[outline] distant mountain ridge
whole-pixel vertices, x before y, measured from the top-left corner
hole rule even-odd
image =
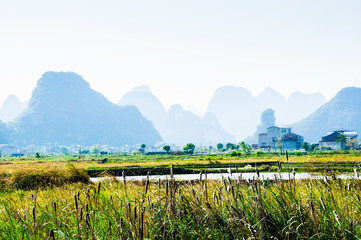
[[[324,104],[326,103],[326,99],[325,98],[322,94],[318,93],[305,94],[298,91],[296,91],[291,94],[287,101],[287,105],[284,113],[283,114],[283,119],[286,119],[281,123],[284,124],[288,124],[297,122],[306,117],[315,111]]]
[[[28,106],[22,115],[9,125],[12,131],[11,142],[18,145],[23,145],[36,144],[34,145],[58,144],[71,145],[76,144],[88,146],[96,144],[101,144],[119,146],[126,144],[153,144],[162,140],[150,121],[146,120],[135,107],[121,107],[108,101],[104,96],[90,88],[89,83],[84,80],[81,76],[71,72],[46,72],[39,80],[37,86],[34,90]]]
[[[261,112],[269,108],[274,109],[276,119],[279,124],[290,124],[298,121],[306,117],[319,107],[326,103],[325,99],[320,93],[312,94],[304,94],[297,92],[291,94],[288,100],[287,100],[279,93],[271,88],[267,88],[257,97],[253,96],[247,89],[239,87],[228,86],[219,88],[216,90],[207,107],[207,112],[213,112],[226,131],[236,136],[238,140],[242,140],[249,136],[253,135],[259,123]]]
[[[303,120],[291,125],[293,131],[305,136],[305,141],[316,142],[320,141],[322,136],[326,135],[328,132],[342,128],[350,130],[355,130],[361,133],[361,88],[352,87],[348,87],[341,90],[329,101]]]
[[[224,131],[217,119],[212,113],[207,113],[202,117],[190,111],[184,110],[179,104],[172,105],[168,112],[165,109],[158,99],[152,94],[149,88],[145,86],[140,86],[142,87],[133,88],[130,92],[126,93],[118,103],[120,106],[129,105],[136,106],[145,117],[153,122],[154,125],[166,143],[172,143],[181,146],[185,145],[187,143],[192,142],[196,144],[208,145],[211,143],[215,144],[221,142],[234,141],[234,137]]]
[[[220,123],[226,131],[234,135],[238,138],[245,138],[253,133],[257,124],[259,115],[260,103],[252,95],[247,89],[240,87],[225,86],[217,89],[209,103],[207,108],[207,112],[211,112],[216,116]]]
[[[256,129],[266,124],[260,124],[261,113],[268,108],[274,109],[274,120],[279,124],[291,126],[293,132],[304,136],[306,141],[316,142],[329,131],[342,128],[361,131],[361,127],[358,122],[361,112],[358,107],[361,103],[360,97],[361,93],[360,88],[344,88],[333,98],[327,104],[323,95],[318,93],[306,94],[297,91],[292,93],[287,100],[281,94],[269,87],[257,96],[253,96],[247,89],[240,87],[227,86],[217,89],[210,101],[205,115],[201,116],[199,111],[189,106],[186,111],[179,105],[173,105],[168,112],[147,86],[140,86],[125,94],[119,103],[122,107],[109,102],[103,95],[91,89],[89,84],[79,75],[69,72],[46,72],[39,81],[28,104],[22,102],[15,96],[10,96],[3,104],[0,115],[4,109],[15,111],[10,118],[15,118],[15,120],[0,121],[0,144],[7,143],[20,145],[35,144],[41,145],[52,144],[77,144],[82,145],[105,144],[116,145],[145,143],[151,145],[162,140],[180,145],[190,142],[203,145],[214,144],[218,142],[234,142],[244,140],[248,135],[254,142]],[[131,107],[126,105],[132,105],[137,107]]]
[[[134,87],[131,91],[126,93],[118,103],[118,105],[124,106],[128,105],[132,105],[137,107],[140,112],[149,120],[151,120],[153,124],[159,131],[165,123],[164,123],[167,113],[167,112],[161,103],[152,93],[148,86],[141,86],[139,87]]]
[[[161,132],[160,130],[162,136],[166,142],[173,143],[183,146],[187,143],[191,142],[197,145],[205,146],[209,146],[209,144],[215,145],[220,142],[234,142],[234,138],[231,134],[226,133],[219,123],[216,117],[211,113],[206,113],[202,118],[192,112],[184,110],[181,106],[176,104],[172,106],[168,112],[165,126]]]

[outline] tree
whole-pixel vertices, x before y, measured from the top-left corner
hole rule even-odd
[[[341,145],[342,150],[345,146],[346,142],[346,136],[343,134],[339,134],[337,137],[336,141],[334,142],[338,143],[342,144]]]
[[[95,145],[91,148],[91,152],[94,154],[99,154],[101,150],[101,149],[100,145]]]
[[[227,143],[226,146],[227,151],[228,150],[232,149],[236,149],[237,147],[235,144],[231,143]]]
[[[141,144],[139,151],[143,153],[145,152],[146,145],[145,144]]]
[[[187,144],[183,147],[183,151],[188,154],[193,154],[195,149],[195,145],[193,143],[189,143]]]
[[[81,154],[85,154],[85,155],[90,153],[90,150],[88,149],[83,149],[85,150],[81,150]]]
[[[243,141],[238,145],[241,147],[241,151],[246,155],[250,155],[252,149],[251,145],[248,144]]]
[[[345,143],[346,143],[346,136],[343,134],[339,134],[337,137],[336,142]]]
[[[354,139],[349,139],[351,140],[347,141],[346,145],[348,149],[357,149],[358,141],[356,138],[352,138]]]
[[[220,151],[223,149],[224,145],[222,143],[218,143],[217,145],[217,149]]]
[[[163,150],[167,153],[169,153],[171,149],[172,148],[168,145],[164,145],[166,146],[163,146]]]
[[[70,152],[67,147],[64,146],[60,148],[60,152],[65,155],[69,155],[70,153]]]
[[[306,151],[310,151],[311,149],[311,145],[307,142],[303,142],[302,146],[302,150],[303,149]]]
[[[318,145],[316,144],[312,144],[311,147],[310,151],[314,151],[319,150]]]

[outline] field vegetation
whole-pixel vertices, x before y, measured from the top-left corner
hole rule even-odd
[[[44,185],[32,190],[25,190],[19,186],[2,191],[0,203],[0,238],[5,239],[358,239],[361,235],[361,201],[360,197],[361,181],[355,180],[325,179],[323,180],[286,181],[281,179],[270,181],[252,181],[224,179],[220,181],[204,181],[177,182],[171,179],[163,181],[142,181],[134,182],[111,179],[100,183],[67,183],[61,186]]]
[[[361,238],[361,182],[358,178],[360,156],[358,152],[346,153],[335,152],[312,154],[289,154],[287,159],[286,155],[268,154],[254,154],[247,156],[231,156],[231,154],[198,156],[190,155],[163,155],[149,156],[145,155],[127,156],[113,155],[105,156],[39,157],[12,158],[2,157],[1,162],[2,172],[0,176],[0,239],[7,239],[357,239]],[[321,180],[284,180],[279,177],[275,180],[251,180],[235,179],[184,181],[166,180],[150,180],[136,181],[118,180],[109,175],[106,181],[94,183],[90,181],[88,168],[106,168],[144,168],[171,166],[173,170],[178,166],[191,166],[195,169],[209,170],[215,166],[254,165],[258,164],[257,171],[289,171],[292,177],[292,172],[315,168],[320,172],[330,169],[330,173]],[[355,177],[350,179],[335,179],[335,173],[347,171]],[[107,158],[106,163],[100,163],[103,158]],[[103,175],[110,172],[104,170]],[[270,166],[265,163],[275,164]]]
[[[77,168],[86,170],[90,175],[102,173],[104,170],[115,175],[124,171],[128,171],[132,175],[146,175],[150,169],[161,169],[157,172],[153,171],[156,174],[169,174],[171,165],[173,165],[178,173],[198,173],[202,171],[215,172],[226,172],[228,167],[237,168],[237,172],[252,171],[278,171],[278,162],[282,162],[285,167],[282,171],[288,171],[293,168],[296,172],[337,173],[351,173],[358,167],[361,160],[361,151],[318,151],[316,152],[290,152],[287,159],[286,154],[257,152],[247,155],[227,153],[222,153],[210,155],[171,154],[155,155],[138,154],[134,155],[124,154],[110,154],[106,155],[84,154],[80,156],[75,155],[53,156],[37,156],[16,157],[2,156],[0,159],[0,174],[10,174],[15,171],[20,170],[66,169],[69,163]],[[246,166],[250,168],[241,169]]]

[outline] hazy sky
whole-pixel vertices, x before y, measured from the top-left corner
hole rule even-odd
[[[185,107],[192,105],[203,111],[216,88],[225,85],[241,86],[247,88],[256,96],[269,85],[286,96],[296,89],[306,93],[321,92],[329,99],[344,86],[361,86],[361,1],[303,0],[278,0],[230,1],[196,0],[168,1],[72,0],[31,0],[0,1],[0,104],[10,94],[15,94],[22,100],[27,100],[41,75],[46,71],[73,71],[81,75],[91,84],[92,88],[100,92],[113,102],[118,102],[123,95],[133,87],[145,84],[149,86],[153,92],[167,108],[172,104],[179,103]]]

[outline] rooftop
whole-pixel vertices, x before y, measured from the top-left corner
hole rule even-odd
[[[283,126],[272,126],[267,128],[274,128],[287,129],[291,129],[291,127]]]

